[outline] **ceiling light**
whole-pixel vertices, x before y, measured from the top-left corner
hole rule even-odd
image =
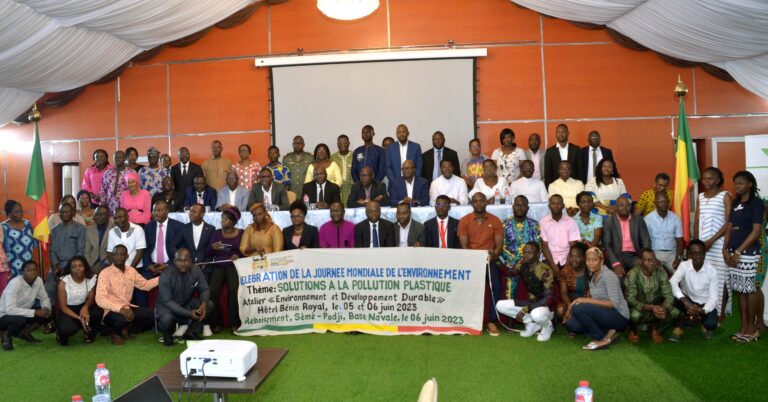
[[[317,0],[317,7],[321,12],[329,18],[346,21],[359,19],[368,16],[379,8],[379,0]]]

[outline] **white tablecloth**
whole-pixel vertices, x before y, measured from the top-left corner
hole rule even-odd
[[[322,210],[309,210],[305,221],[308,225],[319,227],[330,220],[330,214],[328,209]],[[412,219],[422,223],[436,216],[434,207],[417,207],[412,209]],[[543,217],[549,214],[547,203],[529,204],[528,216],[538,221]],[[512,215],[511,205],[488,205],[487,211],[504,220]],[[282,229],[291,225],[289,211],[275,211],[270,213],[273,221]],[[345,219],[357,223],[366,219],[365,208],[345,208]],[[452,206],[449,215],[458,219],[472,212],[472,208],[469,204],[464,206]],[[221,228],[221,212],[209,212],[205,214],[204,220],[217,228]],[[396,207],[386,207],[381,210],[382,218],[396,223]],[[252,215],[244,211],[236,227],[244,229],[253,222]],[[184,223],[190,222],[188,213],[170,213],[169,217]]]

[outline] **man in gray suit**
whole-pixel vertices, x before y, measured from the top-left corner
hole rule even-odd
[[[102,269],[112,264],[107,256],[107,249],[109,232],[115,225],[109,217],[109,210],[104,206],[99,206],[94,213],[94,220],[95,224],[86,229],[86,238],[85,242],[84,255],[94,273],[98,274]]]
[[[421,247],[425,245],[426,239],[424,225],[411,219],[411,206],[407,203],[400,203],[397,207],[396,215],[397,223],[394,230],[395,240],[395,247]]]
[[[626,196],[622,196],[617,199],[616,206],[616,213],[608,216],[604,221],[603,234],[603,240],[606,252],[606,265],[612,269],[623,283],[625,273],[640,263],[639,254],[643,248],[652,248],[648,229],[641,215],[631,215],[631,201]],[[631,244],[623,244],[622,226],[627,227],[631,240]]]
[[[247,189],[239,185],[239,177],[237,173],[231,170],[226,174],[226,181],[227,185],[222,188],[217,190],[217,195],[216,210],[220,211],[226,208],[235,208],[241,211],[245,211],[248,204],[249,193]]]
[[[259,174],[259,182],[254,184],[251,189],[250,195],[248,199],[246,211],[255,203],[268,203],[273,206],[277,206],[281,210],[288,210],[289,204],[288,196],[285,187],[280,183],[274,182],[272,170],[267,167],[263,167]]]
[[[545,164],[544,151],[540,149],[541,143],[541,139],[539,133],[532,133],[528,139],[528,143],[529,149],[524,151],[526,158],[534,163],[534,171],[532,177],[540,180],[544,180],[544,171]]]

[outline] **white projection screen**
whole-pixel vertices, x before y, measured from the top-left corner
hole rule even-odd
[[[350,150],[362,145],[361,128],[370,123],[375,129],[374,143],[379,145],[386,136],[394,137],[397,125],[403,123],[409,127],[410,140],[419,143],[424,152],[432,147],[431,138],[434,131],[442,131],[446,137],[446,145],[459,153],[460,161],[468,155],[468,141],[476,136],[474,58],[457,59],[439,59],[288,66],[272,67],[273,132],[275,145],[279,147],[283,156],[292,151],[292,139],[296,134],[304,137],[306,151],[311,153],[319,142],[327,144],[333,153],[337,151],[336,140],[340,134],[349,135],[351,143]]]

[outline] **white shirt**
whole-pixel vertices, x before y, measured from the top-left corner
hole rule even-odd
[[[558,149],[561,160],[562,161],[567,161],[568,159],[568,149],[569,143],[566,143],[564,147],[560,147],[559,141],[556,145],[557,149]]]
[[[168,223],[169,219],[167,219],[163,222],[157,222],[156,235],[156,241],[154,249],[151,255],[151,261],[154,263],[158,263],[157,256],[158,251],[162,248],[157,247],[160,237],[160,229],[162,225],[163,231],[163,244],[166,245],[168,227]],[[167,247],[163,248],[164,258],[164,263],[168,263],[172,257],[167,255]]]
[[[510,188],[513,197],[517,197],[519,195],[525,195],[529,203],[539,203],[548,201],[548,194],[542,180],[522,177],[513,182]]]
[[[472,190],[470,191],[468,195],[470,199],[474,194],[479,192],[485,194],[489,200],[493,197],[495,197],[497,190],[500,198],[504,198],[504,188],[502,180],[498,179],[497,183],[492,187],[490,187],[485,183],[483,178],[478,178],[475,183]]]
[[[415,181],[415,177],[413,177],[411,182],[409,183],[410,182],[406,179],[403,181],[405,181],[407,196],[409,198],[413,198],[413,192]]]
[[[370,237],[370,241],[369,248],[374,248],[373,238],[375,230],[378,239],[379,245],[380,248],[381,246],[381,240],[379,228],[380,224],[380,220],[376,222],[370,222],[369,220],[370,234],[369,232]],[[376,225],[376,228],[374,229],[374,225]]]
[[[438,217],[436,217],[438,236],[438,247],[442,249],[444,245],[443,240],[440,235],[440,231],[441,223],[441,221],[446,234],[445,239],[447,243],[448,236],[448,232],[447,234],[448,228],[449,218],[447,215],[445,219],[441,219]],[[449,248],[447,244],[445,244],[445,248]]]
[[[113,252],[116,245],[124,245],[128,251],[128,258],[126,263],[130,265],[135,257],[137,250],[142,250],[146,248],[146,242],[144,230],[136,224],[130,223],[130,227],[127,232],[123,232],[117,226],[109,230],[107,251],[111,253]],[[140,259],[136,268],[140,268],[144,266]]]
[[[709,313],[716,308],[718,300],[718,286],[717,273],[713,267],[705,260],[700,270],[696,273],[691,260],[687,260],[680,263],[677,269],[670,280],[673,295],[678,299],[680,299],[685,296],[695,303],[703,304],[704,313]],[[684,292],[681,290],[680,283],[683,283]]]
[[[466,183],[464,180],[454,175],[452,175],[450,179],[446,179],[443,175],[433,181],[432,182],[430,188],[430,201],[431,205],[435,205],[436,199],[439,195],[445,195],[452,199],[454,199],[458,201],[460,205],[467,205],[469,201]]]
[[[44,287],[43,281],[40,277],[36,278],[31,287],[20,274],[9,281],[7,286],[0,297],[0,317],[7,315],[30,317],[34,317],[35,310],[31,308],[34,304],[35,300],[39,300],[42,308],[51,308],[50,302]]]
[[[398,247],[408,247],[408,240],[409,230],[411,225],[411,221],[410,220],[407,226],[403,228],[402,226],[398,221],[397,226],[399,230],[399,242]]]
[[[409,141],[407,141],[404,145],[398,141],[401,163],[401,167],[407,157],[407,152]]]
[[[200,240],[204,226],[204,222],[202,222],[198,225],[192,224],[193,234],[193,240],[195,247],[196,249],[197,247],[198,249]]]
[[[236,201],[236,190],[232,190],[228,187],[226,187],[229,192],[229,205],[236,206],[237,206]]]
[[[88,294],[96,285],[97,281],[97,277],[95,274],[91,279],[85,278],[82,283],[78,283],[73,280],[70,273],[60,280],[65,284],[67,299],[67,305],[71,306],[75,306],[86,303]]]
[[[600,147],[596,148],[596,149],[590,146],[588,150],[587,178],[587,180],[591,179],[594,175],[594,171],[592,167],[597,165],[602,158],[602,153]],[[593,149],[595,152],[596,160],[593,161]]]
[[[533,162],[534,166],[534,171],[532,177],[533,178],[538,179],[542,179],[542,173],[540,167],[541,167],[540,162],[542,152],[540,148],[537,152],[534,152],[529,150],[531,157],[531,161]]]

